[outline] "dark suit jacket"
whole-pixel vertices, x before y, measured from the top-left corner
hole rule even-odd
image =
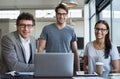
[[[3,62],[5,65],[7,69],[6,71],[14,71],[12,70],[17,71],[23,72],[22,71],[26,72],[29,71],[33,71],[34,69],[34,63],[33,65],[34,61],[34,53],[36,53],[36,42],[35,38],[31,36],[30,39],[31,55],[29,63],[27,64],[25,60],[25,54],[24,56],[25,51],[23,46],[20,40],[19,35],[17,31],[13,32],[9,34],[2,37],[1,42],[1,50]]]

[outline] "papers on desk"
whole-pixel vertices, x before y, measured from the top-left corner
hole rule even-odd
[[[120,73],[110,73],[109,75],[110,79],[120,79]]]
[[[110,73],[109,76],[120,76],[120,73]]]
[[[87,76],[85,77],[90,76],[98,76],[98,75],[95,71],[94,74],[84,74],[84,71],[77,71],[76,74],[78,76]]]
[[[84,71],[76,71],[76,75],[84,75]]]
[[[33,72],[22,72],[10,71],[12,72],[8,72],[4,74],[11,74],[9,75],[14,76],[27,75],[33,75],[35,73]]]
[[[10,74],[11,76],[15,76],[19,74],[15,71],[10,71],[12,72],[8,72],[4,74]]]
[[[17,72],[21,75],[34,75],[34,72]]]
[[[104,79],[106,78],[98,77],[73,77],[73,79]]]

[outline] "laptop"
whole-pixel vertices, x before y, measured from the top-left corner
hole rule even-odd
[[[74,57],[73,53],[48,53],[38,54],[39,53],[35,54],[34,61],[35,65],[34,76],[37,77],[72,77],[73,75],[73,69]]]

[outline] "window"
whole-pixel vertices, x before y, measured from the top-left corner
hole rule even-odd
[[[37,10],[35,11],[36,17],[37,18],[54,18],[55,16],[55,11],[53,10]]]
[[[82,10],[80,9],[70,9],[69,12],[68,17],[75,18],[82,18]]]
[[[0,19],[16,19],[20,13],[20,11],[18,10],[1,10],[0,13]]]
[[[55,16],[55,12],[52,8],[51,10],[36,10],[35,12],[36,18],[54,18]],[[71,9],[69,10],[68,19],[69,17],[72,18],[82,18],[82,10],[80,9]]]

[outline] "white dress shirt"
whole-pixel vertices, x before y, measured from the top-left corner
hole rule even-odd
[[[26,63],[28,63],[30,58],[30,39],[27,40],[27,41],[20,35],[19,35],[23,46],[25,50],[25,55],[24,53],[25,57]]]

